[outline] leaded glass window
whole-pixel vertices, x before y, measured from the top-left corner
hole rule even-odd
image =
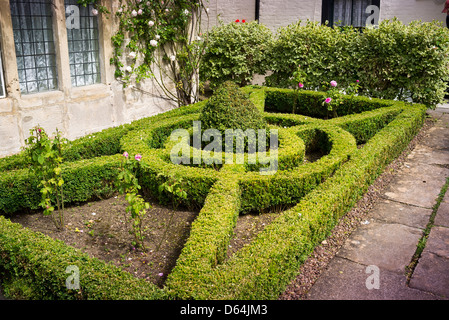
[[[66,20],[71,78],[72,86],[83,86],[98,83],[101,81],[100,67],[99,62],[99,46],[98,17],[92,13],[93,6],[89,5],[85,7],[77,4],[77,0],[65,0]]]
[[[50,0],[10,0],[12,22],[21,93],[24,94],[56,90],[58,86],[56,60],[56,53],[53,35],[52,14],[52,5]]]
[[[322,23],[329,21],[329,26],[353,26],[357,28],[362,28],[366,26],[367,19],[372,14],[371,10],[366,11],[368,7],[373,5],[380,8],[380,0],[322,0]]]

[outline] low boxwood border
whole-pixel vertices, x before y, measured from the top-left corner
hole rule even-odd
[[[235,254],[227,261],[220,265],[195,264],[199,256],[205,253],[208,247],[206,242],[202,242],[199,234],[207,232],[213,234],[224,227],[209,222],[215,217],[206,214],[198,221],[188,241],[197,241],[194,246],[187,244],[180,257],[177,265],[168,278],[166,284],[169,293],[176,298],[189,299],[276,299],[294,277],[299,267],[317,245],[329,234],[340,218],[352,207],[387,164],[398,156],[421,127],[425,116],[425,106],[409,106],[392,121],[375,135],[365,146],[352,154],[350,160],[342,165],[332,176],[309,193],[293,208],[283,212],[248,245]],[[205,212],[214,212],[220,209],[215,207],[214,194],[207,198],[208,205],[203,208]],[[226,200],[232,203],[239,199],[236,195]],[[229,177],[229,184],[234,177]]]
[[[191,234],[174,270],[167,279],[166,287],[162,290],[142,280],[137,280],[127,273],[98,260],[89,258],[77,250],[43,235],[23,228],[0,216],[0,271],[4,282],[23,281],[30,289],[30,297],[54,299],[161,299],[169,298],[194,299],[275,299],[293,278],[301,264],[320,241],[326,237],[341,216],[351,208],[388,163],[398,156],[422,125],[426,108],[421,105],[410,105],[400,102],[360,98],[371,111],[326,121],[293,114],[280,115],[272,114],[272,118],[278,117],[281,121],[301,121],[308,124],[309,131],[298,132],[306,143],[311,140],[310,128],[324,125],[333,129],[341,127],[358,137],[356,142],[367,143],[362,149],[356,150],[354,136],[347,157],[336,166],[329,175],[302,197],[294,207],[284,212],[253,241],[228,260],[224,259],[237,215],[241,212],[245,201],[243,197],[246,179],[243,166],[231,166],[223,168],[227,175],[225,179],[212,169],[205,179],[203,169],[195,168],[181,169],[198,188],[192,199],[202,199],[204,205],[198,218],[192,226]],[[171,164],[160,162],[161,149],[151,152],[136,133],[139,129],[153,125],[167,119],[196,113],[202,108],[200,104],[175,110],[169,114],[143,119],[128,126],[126,137],[116,150],[123,151],[123,141],[132,137],[144,144],[132,143],[127,151],[145,154],[151,165],[142,167],[141,182],[148,185],[158,185],[157,172],[171,173]],[[68,262],[79,266],[86,278],[81,278],[81,292],[67,292],[64,282],[68,275],[64,272]],[[5,172],[0,176],[0,182],[8,187],[4,180],[9,179],[10,185],[15,175],[23,175],[22,186],[33,179],[24,169]],[[93,165],[98,159],[89,159],[66,164],[74,172]],[[250,88],[255,90],[251,97],[257,100],[258,107],[263,107],[267,88]],[[10,164],[17,160],[1,160],[1,168],[17,168]],[[119,156],[103,156],[105,163],[119,161]],[[302,92],[310,99],[315,93]],[[30,208],[35,200],[29,200]],[[18,196],[15,201],[21,201]]]
[[[164,292],[156,286],[142,279],[137,278],[115,266],[89,256],[79,250],[53,239],[38,232],[33,232],[0,216],[0,276],[6,290],[15,282],[20,282],[27,289],[17,293],[22,298],[45,300],[70,300],[75,299],[98,300],[109,300],[158,299],[166,298]],[[77,266],[79,270],[80,290],[66,289],[66,280],[69,276],[65,269],[70,266]]]

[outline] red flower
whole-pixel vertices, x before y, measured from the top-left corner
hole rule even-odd
[[[247,22],[243,19],[242,22],[243,23]]]
[[[237,23],[241,21],[238,19],[234,21]]]

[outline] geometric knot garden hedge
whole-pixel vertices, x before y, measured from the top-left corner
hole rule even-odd
[[[189,182],[185,204],[200,209],[176,265],[167,278],[163,288],[136,277],[112,265],[88,256],[79,250],[10,222],[6,217],[0,216],[0,275],[4,283],[21,282],[29,289],[29,297],[40,299],[276,299],[295,277],[300,266],[318,244],[328,236],[338,221],[362,196],[370,185],[389,163],[400,154],[420,129],[425,119],[426,106],[395,101],[357,97],[345,99],[338,111],[340,117],[325,120],[326,112],[321,105],[325,93],[250,86],[242,89],[262,112],[270,127],[279,129],[278,170],[274,175],[260,175],[256,165],[238,164],[224,164],[218,168],[207,164],[191,165],[175,165],[170,160],[170,150],[174,143],[168,138],[174,129],[191,128],[193,121],[197,120],[205,101],[87,136],[69,143],[64,148],[63,178],[65,182],[65,202],[69,204],[112,195],[114,189],[113,184],[124,150],[131,154],[141,153],[139,181],[144,190],[162,202],[169,197],[157,188],[174,173]],[[24,154],[0,159],[0,213],[6,216],[22,210],[39,209],[40,196],[36,179],[27,167]],[[279,213],[275,220],[261,231],[253,241],[227,259],[227,250],[239,214],[262,211],[280,205],[288,209]],[[66,268],[70,265],[78,265],[80,273],[80,290],[66,289]],[[314,162],[304,162],[304,154],[317,148],[325,155]]]

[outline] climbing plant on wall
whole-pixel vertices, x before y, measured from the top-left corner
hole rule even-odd
[[[122,81],[125,87],[130,85],[137,84],[148,78],[152,78],[168,99],[172,100],[180,106],[189,104],[198,101],[200,86],[198,74],[199,63],[207,41],[203,37],[202,28],[208,26],[203,20],[204,16],[208,17],[208,10],[203,0],[154,0],[150,1],[138,0],[119,0],[119,8],[113,13],[119,20],[118,32],[111,38],[114,49],[114,55],[111,59],[111,63],[116,67],[115,76]],[[78,0],[81,5],[93,5],[98,12],[109,13],[99,0]]]

